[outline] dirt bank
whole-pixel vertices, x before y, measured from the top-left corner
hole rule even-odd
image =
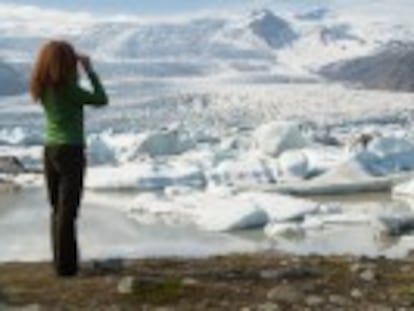
[[[410,259],[398,260],[357,258],[351,257],[301,257],[273,254],[260,254],[256,255],[237,255],[204,259],[152,259],[128,261],[116,260],[94,263],[86,263],[78,277],[67,279],[61,279],[54,276],[48,263],[23,264],[19,263],[4,264],[0,266],[0,310],[6,309],[10,306],[25,306],[26,310],[192,310],[342,310],[414,310],[414,262]]]

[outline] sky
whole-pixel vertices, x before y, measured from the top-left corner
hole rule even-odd
[[[73,11],[86,11],[98,13],[122,13],[156,15],[183,13],[220,8],[233,8],[248,2],[253,2],[254,0],[181,0],[73,0],[67,1],[45,0],[0,0],[0,3],[13,4],[33,5],[46,8],[59,9],[63,9]]]
[[[94,15],[113,15],[118,14],[158,16],[171,15],[190,14],[207,11],[218,11],[216,10],[235,12],[250,10],[266,7],[272,9],[276,12],[281,11],[302,11],[320,7],[325,7],[333,9],[352,10],[363,12],[368,15],[379,13],[385,15],[393,15],[398,18],[402,17],[411,20],[414,13],[414,0],[0,0],[0,11],[2,4],[9,4],[14,6],[25,5],[35,6],[44,9],[56,9],[74,12],[88,12]]]
[[[71,0],[67,1],[45,0],[0,0],[0,4],[27,5],[32,5],[50,9],[61,9],[73,11],[86,11],[100,14],[116,13],[125,14],[123,13],[136,14],[155,15],[178,14],[199,11],[222,9],[229,10],[234,10],[246,8],[268,7],[272,7],[276,9],[289,7],[302,8],[306,8],[322,6],[334,6],[340,3],[356,2],[356,0]],[[359,0],[358,2],[375,1],[373,0]],[[374,0],[378,2],[383,0]]]

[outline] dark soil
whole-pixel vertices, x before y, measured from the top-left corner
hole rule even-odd
[[[403,260],[375,259],[347,257],[325,257],[311,256],[301,257],[267,253],[252,255],[236,255],[203,259],[150,259],[125,261],[119,260],[86,263],[78,276],[70,278],[60,278],[55,276],[49,263],[14,263],[0,265],[0,310],[7,310],[8,306],[20,307],[24,306],[30,310],[212,310],[259,310],[263,311],[282,310],[414,310],[414,262],[408,258]],[[126,290],[119,287],[128,280]]]

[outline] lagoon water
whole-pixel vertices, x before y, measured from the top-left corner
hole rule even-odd
[[[361,224],[332,226],[320,231],[308,232],[302,235],[298,234],[285,235],[274,238],[266,237],[261,229],[240,230],[229,233],[200,231],[190,227],[176,226],[167,226],[163,224],[139,224],[130,218],[123,212],[124,204],[134,197],[134,193],[118,192],[97,193],[86,191],[79,223],[79,236],[82,258],[131,258],[169,256],[186,256],[195,257],[242,252],[277,251],[301,254],[355,254],[355,255],[400,257],[408,254],[413,246],[407,238],[395,237],[380,234],[371,227]],[[41,187],[14,193],[1,194],[0,199],[0,243],[2,250],[0,254],[0,262],[50,260],[49,237],[49,209],[46,203],[45,194]],[[406,203],[392,200],[388,195],[374,194],[356,196],[344,196],[315,198],[320,201],[341,202],[349,209],[382,209],[386,206],[396,208]]]

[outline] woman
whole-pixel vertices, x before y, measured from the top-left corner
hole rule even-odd
[[[44,169],[49,201],[51,208],[51,230],[54,265],[56,273],[60,276],[72,276],[78,273],[78,253],[76,233],[76,221],[82,194],[85,164],[84,110],[83,105],[104,106],[109,102],[101,82],[92,67],[89,56],[77,54],[72,46],[64,41],[50,41],[43,46],[37,58],[31,78],[30,91],[34,100],[41,102],[46,118],[46,139],[44,151]],[[85,90],[79,86],[78,64],[80,64],[90,81],[93,88],[92,92]]]

